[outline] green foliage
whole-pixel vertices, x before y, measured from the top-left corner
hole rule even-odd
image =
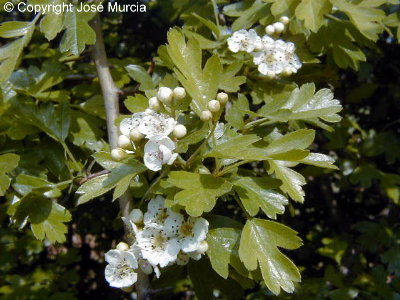
[[[171,172],[167,182],[183,190],[175,194],[174,199],[174,203],[184,206],[188,214],[195,217],[199,216],[204,212],[208,212],[212,210],[216,203],[217,198],[227,193],[231,190],[232,186],[230,183],[221,178],[216,178],[210,175],[193,173],[181,171],[174,172]]]
[[[80,299],[104,297],[108,299],[128,297],[104,284],[104,252],[122,239],[122,225],[117,220],[118,203],[112,202],[124,195],[131,195],[133,207],[145,210],[147,199],[165,194],[169,208],[194,217],[201,216],[209,221],[208,249],[200,261],[191,260],[187,267],[175,266],[161,269],[161,279],[150,278],[154,299],[191,298],[194,292],[198,299],[396,299],[400,296],[399,265],[400,143],[398,127],[399,70],[398,47],[400,32],[399,3],[395,0],[257,0],[227,1],[157,0],[147,2],[147,14],[106,13],[101,15],[108,61],[119,95],[121,114],[144,112],[148,107],[148,98],[155,96],[159,86],[185,87],[187,97],[172,107],[163,104],[160,110],[186,126],[188,134],[180,139],[173,138],[180,156],[171,166],[164,166],[160,174],[148,170],[142,163],[144,141],[135,143],[135,153],[118,162],[111,159],[106,138],[107,128],[103,94],[90,53],[97,36],[91,26],[95,13],[77,12],[77,6],[70,12],[32,15],[2,13],[0,28],[0,270],[0,297],[6,299]],[[262,36],[265,26],[279,21],[281,16],[288,16],[291,21],[280,38],[294,43],[303,66],[297,74],[272,80],[259,75],[250,54],[229,52],[226,41],[233,31],[253,28]],[[208,123],[198,117],[221,90],[229,94],[229,101]],[[30,0],[29,4],[64,4],[64,0]]]
[[[297,237],[296,232],[281,224],[260,219],[252,219],[247,221],[243,230],[240,242],[239,253],[241,259],[244,263],[247,269],[252,270],[256,270],[259,265],[265,283],[270,290],[275,294],[279,294],[281,288],[288,292],[294,291],[294,283],[300,281],[300,274],[293,262],[289,260],[286,256],[279,251],[277,247],[281,247],[287,249],[296,249],[302,245],[301,239]]]

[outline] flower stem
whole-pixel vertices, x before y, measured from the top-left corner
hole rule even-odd
[[[96,42],[92,49],[92,53],[104,99],[106,113],[108,137],[110,145],[112,149],[117,147],[118,134],[118,130],[115,125],[115,121],[119,113],[119,90],[116,86],[111,75],[107,59],[100,17],[97,13],[93,21],[92,26],[96,34]],[[146,299],[151,289],[147,275],[141,272],[139,267],[138,276],[138,280],[136,284],[136,288],[138,297],[137,299],[142,300]],[[127,217],[131,209],[132,201],[129,191],[126,191],[119,199],[120,213],[121,211],[122,216]]]

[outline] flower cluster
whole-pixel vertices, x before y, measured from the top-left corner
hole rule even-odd
[[[248,31],[243,29],[235,32],[233,34],[228,40],[228,47],[232,52],[236,53],[240,51],[244,51],[253,55],[253,61],[258,67],[260,73],[269,77],[270,78],[274,78],[278,76],[289,76],[297,71],[302,65],[295,52],[296,48],[292,42],[286,42],[281,39],[274,39],[273,36],[282,33],[290,20],[286,17],[282,17],[280,21],[266,27],[267,34],[262,37],[258,36],[255,30],[251,29]]]
[[[161,107],[162,103],[169,103],[175,99],[182,99],[185,95],[185,90],[180,87],[174,89],[174,91],[166,87],[161,87],[158,92],[157,97],[153,97],[149,99],[149,108],[144,112],[135,113],[129,118],[123,119],[120,124],[120,130],[121,134],[118,140],[118,148],[112,150],[111,154],[114,160],[122,160],[127,154],[134,153],[141,144],[141,142],[144,138],[148,140],[144,147],[144,155],[143,157],[144,163],[148,169],[155,171],[161,170],[163,164],[172,164],[179,154],[172,152],[176,149],[175,142],[168,136],[172,134],[177,138],[183,138],[186,134],[186,127],[177,123],[174,118],[169,117],[164,114],[156,112]]]
[[[154,271],[158,278],[160,275],[160,269],[174,264],[183,265],[187,264],[190,258],[197,260],[207,251],[208,245],[205,239],[208,231],[208,221],[203,218],[187,217],[168,208],[165,208],[165,199],[158,195],[149,202],[147,212],[143,215],[141,211],[137,209],[133,210],[128,218],[122,218],[128,230],[130,238],[130,245],[123,243],[119,243],[116,249],[111,250],[106,253],[105,257],[108,264],[105,270],[105,277],[111,286],[121,288],[128,287],[134,284],[137,279],[137,271],[139,267],[145,274],[150,274]]]

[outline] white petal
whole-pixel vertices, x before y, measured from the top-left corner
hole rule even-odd
[[[123,270],[119,269],[117,266],[113,265],[107,265],[105,269],[105,277],[108,282],[109,282],[110,286],[118,288],[130,287],[132,285],[137,281],[137,273],[135,273],[133,269],[129,269]]]
[[[181,226],[184,221],[184,219],[183,215],[176,213],[171,211],[169,217],[165,220],[164,227],[165,232],[169,234],[177,234],[178,231],[180,226]]]
[[[130,131],[134,128],[132,118],[126,118],[122,120],[120,124],[120,131],[123,135],[128,136],[129,136]]]
[[[193,228],[193,231],[198,242],[200,242],[204,240],[205,239],[208,232],[208,229],[209,223],[206,219],[202,218],[197,218]]]

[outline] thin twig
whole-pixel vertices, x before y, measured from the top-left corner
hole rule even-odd
[[[102,175],[108,174],[111,172],[108,170],[105,170],[95,173],[89,175],[81,179],[79,183],[81,185],[90,180],[94,178],[98,177]]]
[[[92,23],[93,28],[96,33],[96,42],[93,48],[92,53],[104,99],[106,113],[108,136],[111,148],[117,147],[118,133],[117,127],[115,125],[115,121],[119,113],[119,98],[120,90],[116,87],[110,72],[106,54],[100,17],[97,14]],[[136,285],[137,292],[139,300],[145,300],[150,290],[150,283],[147,275],[142,272],[139,267],[138,274],[138,279]],[[122,215],[127,218],[131,209],[131,198],[129,192],[125,192],[119,199],[120,210]]]

